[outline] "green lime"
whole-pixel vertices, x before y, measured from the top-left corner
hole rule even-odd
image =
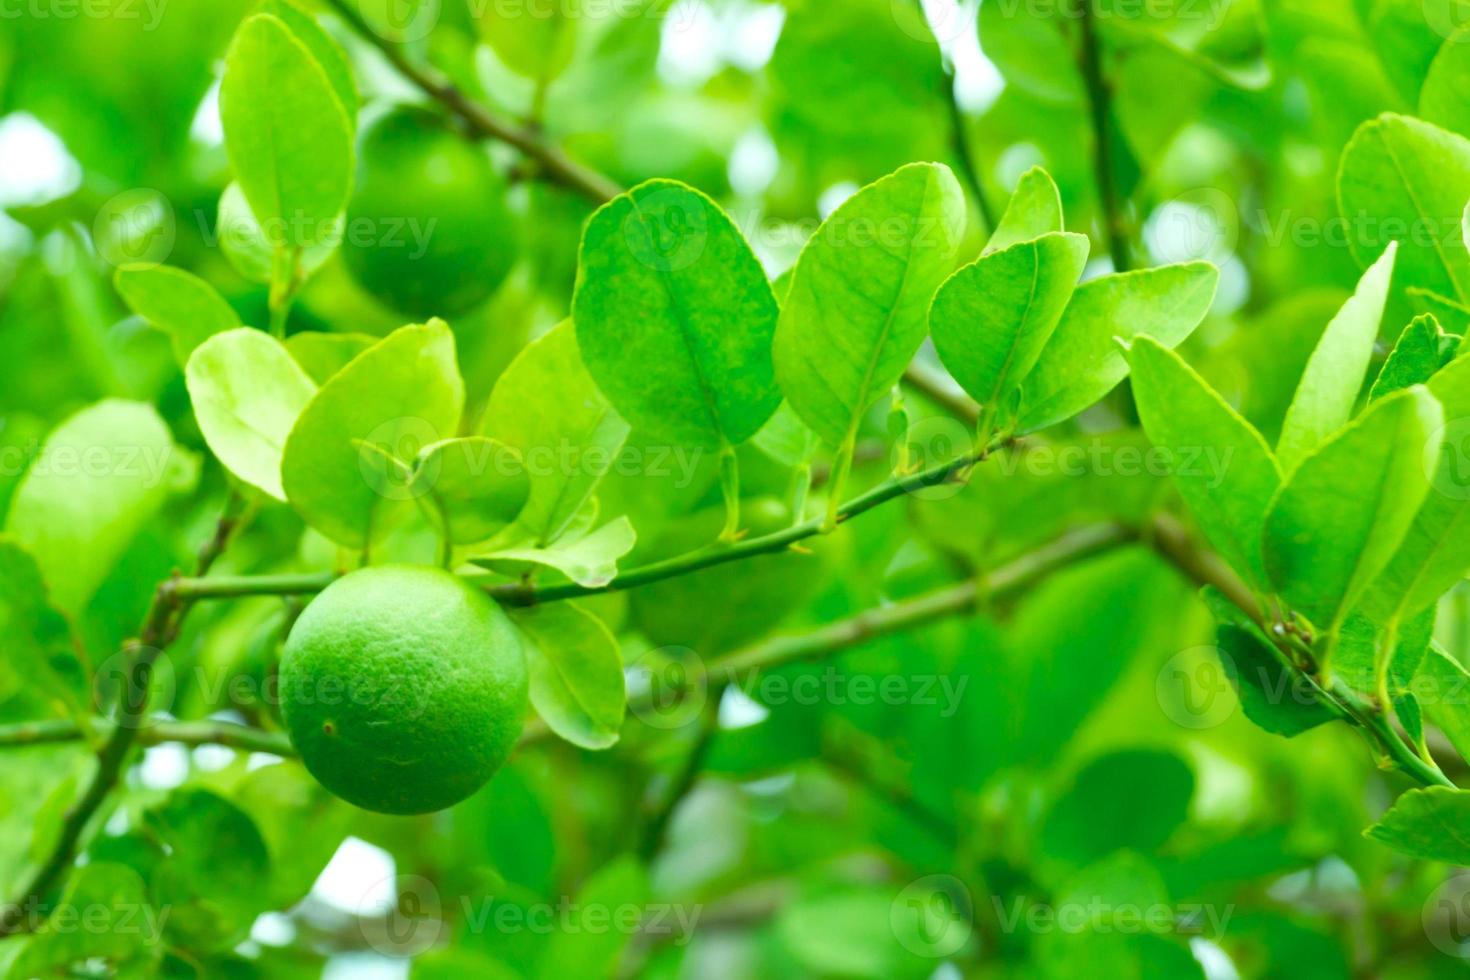
[[[528,698],[527,670],[518,635],[505,613],[486,596],[447,571],[421,566],[377,566],[355,571],[333,583],[308,605],[289,634],[280,665],[281,708],[291,739],[308,770],[329,790],[355,805],[378,812],[400,814],[431,812],[453,805],[478,790],[508,757],[522,729]]]
[[[348,206],[342,248],[346,266],[358,284],[396,311],[417,319],[460,315],[484,304],[502,283],[514,262],[516,246],[514,222],[506,203],[506,186],[481,145],[465,139],[441,117],[421,108],[401,107],[388,112],[365,129],[359,147],[360,163],[355,192]]]

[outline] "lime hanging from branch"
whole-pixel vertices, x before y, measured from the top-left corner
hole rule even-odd
[[[528,702],[527,669],[518,636],[507,616],[486,596],[450,573],[428,567],[382,566],[358,570],[333,583],[306,608],[289,634],[280,666],[282,709],[289,734],[308,770],[331,792],[364,809],[393,814],[425,813],[449,807],[476,792],[507,759],[522,729]]]

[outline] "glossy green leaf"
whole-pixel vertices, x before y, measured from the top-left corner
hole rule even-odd
[[[272,281],[274,245],[256,216],[237,182],[231,182],[220,195],[216,223],[216,233],[220,248],[232,266],[245,278],[255,283],[266,284]],[[312,275],[333,255],[341,240],[345,224],[345,216],[340,214],[322,242],[305,246],[298,258],[298,267],[303,275]]]
[[[1390,693],[1397,693],[1408,688],[1425,656],[1433,635],[1436,619],[1436,608],[1430,608],[1398,624],[1394,640],[1394,649],[1389,653],[1387,629],[1360,611],[1352,612],[1343,623],[1337,648],[1333,656],[1333,672],[1356,689],[1376,694],[1378,662],[1386,656],[1386,680]]]
[[[377,535],[389,507],[410,497],[405,487],[384,483],[361,444],[375,447],[407,467],[425,446],[455,435],[463,408],[464,389],[458,373],[453,335],[442,321],[402,327],[349,363],[320,388],[301,414],[286,442],[281,472],[286,497],[310,525],[341,545],[362,550]]]
[[[330,794],[295,761],[256,768],[243,777],[231,793],[233,800],[254,822],[270,852],[271,900],[279,906],[289,906],[305,898],[349,831],[355,809]]]
[[[211,336],[241,326],[240,317],[212,286],[190,273],[172,267],[130,265],[117,270],[113,279],[118,292],[133,311],[169,335],[179,364],[184,365],[193,350]]]
[[[512,5],[489,3],[473,7],[480,35],[507,67],[541,85],[546,85],[558,77],[570,64],[576,49],[579,34],[578,27],[585,17],[579,0],[563,0],[555,4]]]
[[[1217,642],[1222,664],[1236,691],[1243,713],[1263,730],[1289,738],[1338,718],[1340,714],[1320,699],[1314,686],[1300,679],[1256,630],[1226,623],[1217,630]]]
[[[617,197],[592,216],[583,235],[573,312],[578,344],[588,370],[620,414],[648,433],[682,444],[712,450],[746,441],[765,423],[780,402],[770,355],[779,309],[762,268],[734,222],[707,196],[675,181],[654,180]]]
[[[940,359],[961,387],[986,409],[987,417],[995,418],[1036,363],[1074,292],[1087,259],[1089,244],[1085,236],[1057,232],[991,252],[955,273],[942,285],[935,296],[929,315],[930,328]]]
[[[268,904],[270,852],[259,830],[246,813],[226,799],[202,788],[178,790],[143,817],[147,831],[167,852],[167,857],[153,872],[149,890],[155,903],[172,911],[165,926],[171,940],[199,949],[215,949],[233,945]],[[232,856],[228,863],[214,860],[220,852]]]
[[[347,365],[350,361],[376,343],[379,338],[360,333],[329,333],[314,331],[304,331],[290,336],[285,341],[286,349],[306,373],[317,385],[321,385]]]
[[[14,540],[0,536],[0,624],[10,637],[8,654],[0,662],[0,704],[27,687],[41,689],[54,704],[65,706],[67,713],[79,717],[90,712],[89,669],[78,655],[79,649],[69,621],[51,605],[40,567],[34,558]]]
[[[151,406],[123,400],[104,400],[69,417],[49,435],[38,458],[15,491],[5,529],[37,559],[54,603],[65,612],[79,613],[140,530],[162,507],[182,460],[166,425]]]
[[[1435,644],[1431,644],[1421,661],[1410,686],[1429,720],[1441,731],[1463,758],[1470,754],[1470,673],[1457,661]]]
[[[1446,361],[1443,349],[1446,338],[1436,318],[1431,314],[1424,314],[1416,318],[1404,329],[1370,390],[1369,401],[1374,401],[1388,394],[1414,385],[1427,383]]]
[[[1127,375],[1127,364],[1114,338],[1127,340],[1140,335],[1151,336],[1167,347],[1175,347],[1199,325],[1212,304],[1219,274],[1213,265],[1201,261],[1103,276],[1080,285],[1037,363],[1024,383],[1019,428],[1024,434],[1066,420],[1100,400]]]
[[[525,636],[530,677],[530,699],[536,711],[557,735],[585,749],[607,749],[618,741],[626,709],[626,695],[621,655],[617,640],[599,618],[573,602],[562,602],[512,611],[512,617]]]
[[[899,379],[926,334],[928,305],[950,267],[965,223],[964,197],[951,171],[942,165],[913,163],[857,192],[827,218],[801,252],[776,332],[774,354],[777,380],[795,412],[821,437],[835,446],[852,439],[863,416]]]
[[[1364,265],[1392,241],[1401,243],[1396,281],[1426,289],[1462,303],[1470,300],[1470,256],[1455,232],[1470,195],[1470,141],[1422,121],[1401,115],[1385,114],[1362,125],[1344,151],[1338,178],[1339,206],[1349,229],[1349,242]]]
[[[496,384],[480,423],[479,433],[520,451],[531,477],[530,496],[517,524],[536,547],[553,544],[568,528],[624,446],[631,428],[607,401],[582,364],[575,330],[569,320],[526,347],[511,363]]]
[[[1409,790],[1400,797],[1382,819],[1367,830],[1365,836],[1410,857],[1459,865],[1470,864],[1470,811],[1470,792],[1447,787],[1436,786]]]
[[[278,17],[308,50],[328,79],[337,98],[349,120],[355,119],[358,108],[357,88],[347,54],[309,11],[294,0],[263,0],[257,12]]]
[[[328,76],[309,50],[279,18],[259,13],[242,22],[226,56],[220,94],[220,111],[226,146],[235,176],[270,242],[277,247],[309,247],[330,238],[337,217],[344,209],[351,186],[353,163],[353,125]]]
[[[318,388],[278,340],[258,330],[243,328],[218,334],[196,348],[186,364],[185,378],[198,423],[210,450],[235,476],[280,501],[287,499],[281,484],[281,459],[290,431]]]
[[[1279,493],[1267,517],[1263,545],[1266,570],[1277,592],[1321,629],[1335,632],[1394,554],[1430,488],[1422,457],[1432,438],[1437,443],[1443,412],[1427,390],[1418,386],[1383,399],[1301,462]]]
[[[1282,480],[1278,465],[1262,436],[1174,352],[1147,335],[1135,339],[1128,354],[1139,415],[1153,445],[1168,451],[1175,484],[1210,542],[1236,569],[1258,584],[1265,584],[1260,542],[1266,514]]]
[[[416,496],[425,495],[433,502],[431,508],[444,533],[457,545],[487,540],[514,522],[529,497],[530,479],[520,454],[501,443],[482,437],[464,437],[446,440],[426,446],[418,458],[409,491]]]
[[[1185,819],[1195,786],[1194,775],[1187,763],[1172,752],[1138,749],[1107,754],[1087,764],[1077,775],[1071,787],[1056,802],[1041,826],[1041,841],[1048,858],[1083,865],[1124,848],[1148,853],[1163,844]]]
[[[1364,274],[1354,295],[1328,325],[1306,367],[1286,417],[1277,450],[1284,470],[1291,472],[1301,460],[1351,419],[1353,410],[1366,376],[1387,299],[1398,245],[1392,242],[1382,255]]]
[[[1365,600],[1365,610],[1381,623],[1393,618],[1411,618],[1432,604],[1470,571],[1470,475],[1466,471],[1466,420],[1470,418],[1470,359],[1459,358],[1430,378],[1428,388],[1442,406],[1444,424],[1422,446],[1418,461],[1422,472],[1433,474],[1429,491],[1396,553]]]
[[[985,248],[984,255],[1000,251],[1020,242],[1033,240],[1050,233],[1063,232],[1065,228],[1060,192],[1050,175],[1040,167],[1033,167],[1021,176],[998,223]]]
[[[1418,116],[1427,121],[1463,136],[1470,136],[1470,106],[1467,106],[1464,94],[1470,86],[1470,30],[1462,30],[1445,40],[1430,66],[1419,93]]]
[[[631,552],[636,542],[636,535],[628,517],[619,517],[592,532],[580,536],[568,535],[543,548],[520,545],[495,547],[487,554],[471,559],[477,564],[494,569],[508,564],[527,563],[551,568],[578,585],[593,588],[605,586],[617,576],[618,561]]]
[[[592,976],[610,976],[617,972],[625,950],[637,938],[634,931],[627,928],[591,929],[578,926],[573,918],[547,938],[544,954],[534,975],[539,980],[545,980],[581,974]],[[634,856],[626,854],[603,865],[587,877],[578,890],[573,901],[581,908],[619,910],[652,908],[649,873]],[[666,922],[664,928],[672,928],[675,924]]]

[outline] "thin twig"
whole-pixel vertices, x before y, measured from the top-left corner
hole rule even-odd
[[[48,856],[21,888],[14,902],[0,907],[0,937],[23,931],[31,925],[25,914],[31,903],[43,901],[65,878],[76,859],[84,832],[121,779],[127,757],[137,741],[146,716],[153,668],[162,651],[177,637],[193,601],[177,592],[177,576],[158,585],[137,638],[128,642],[123,649],[132,663],[119,701],[115,725],[98,751],[96,771],[80,799],[64,814],[59,832]],[[195,576],[203,576],[223,551],[230,534],[237,526],[238,497],[231,496],[210,542],[200,549]]]
[[[326,0],[336,13],[357,33],[381,52],[398,72],[461,119],[478,138],[498,140],[514,147],[535,161],[548,179],[574,190],[596,203],[602,203],[620,194],[623,189],[608,177],[571,159],[560,149],[544,141],[535,128],[518,125],[497,116],[484,106],[469,98],[434,67],[415,63],[400,46],[374,30],[350,0]]]
[[[1128,227],[1115,182],[1111,135],[1112,93],[1111,87],[1102,70],[1099,41],[1096,28],[1093,0],[1076,0],[1077,18],[1080,26],[1081,42],[1078,54],[1078,61],[1088,98],[1089,117],[1094,141],[1093,161],[1096,187],[1102,212],[1104,231],[1115,272],[1123,272],[1130,268]]]

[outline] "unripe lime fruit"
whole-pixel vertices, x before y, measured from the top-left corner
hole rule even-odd
[[[449,807],[477,791],[509,756],[522,728],[528,701],[527,669],[518,635],[505,613],[486,596],[447,571],[420,566],[378,566],[355,571],[331,584],[304,610],[289,634],[280,664],[281,710],[291,738],[309,772],[331,792],[364,809],[393,814],[424,813]]]
[[[398,312],[420,320],[433,316],[456,316],[478,307],[493,294],[508,274],[515,258],[515,234],[503,180],[494,169],[483,147],[457,134],[443,118],[421,108],[401,107],[386,113],[364,130],[359,147],[360,162],[355,192],[348,205],[342,249],[346,267],[362,287]]]

